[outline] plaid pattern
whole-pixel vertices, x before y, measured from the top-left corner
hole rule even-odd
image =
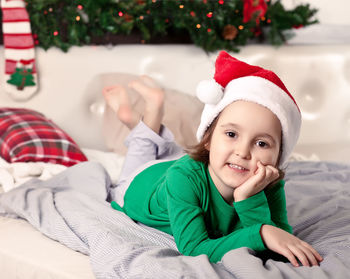
[[[17,108],[0,108],[0,156],[10,163],[19,162],[46,162],[70,166],[83,161],[87,161],[86,157],[75,142],[66,133],[50,120],[40,113],[29,109]]]

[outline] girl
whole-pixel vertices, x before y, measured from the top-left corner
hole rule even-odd
[[[300,112],[295,101],[279,78],[272,72],[259,67],[247,64],[232,57],[225,52],[221,52],[216,60],[214,80],[204,81],[197,86],[197,95],[205,104],[197,134],[199,143],[185,154],[173,141],[172,135],[162,124],[164,94],[147,76],[138,81],[132,82],[130,86],[141,94],[145,101],[145,111],[142,116],[133,111],[124,88],[115,86],[105,88],[103,93],[107,102],[116,112],[121,121],[132,130],[126,141],[128,151],[120,182],[111,192],[112,207],[127,214],[134,220],[173,235],[179,251],[185,255],[195,256],[205,253],[211,262],[218,262],[226,252],[239,247],[248,247],[258,252],[268,249],[285,257],[295,266],[299,266],[298,259],[304,266],[317,265],[323,258],[308,244],[292,235],[292,227],[288,224],[284,189],[283,172],[279,169],[284,165],[298,138],[301,122]]]

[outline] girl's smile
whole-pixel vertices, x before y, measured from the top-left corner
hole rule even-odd
[[[243,173],[249,171],[249,169],[242,167],[242,166],[230,163],[228,163],[228,167],[232,169],[233,170],[238,171],[236,172]]]

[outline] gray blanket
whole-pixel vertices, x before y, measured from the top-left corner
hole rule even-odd
[[[205,255],[194,257],[183,256],[177,250],[172,237],[159,231],[136,223],[122,213],[112,209],[106,200],[107,192],[111,184],[109,176],[100,164],[94,163],[83,163],[70,168],[47,181],[42,181],[34,179],[7,193],[0,195],[0,215],[17,218],[24,218],[44,234],[79,252],[89,255],[93,271],[97,278],[236,278],[250,279],[263,278],[313,278],[317,279],[328,278],[350,278],[350,166],[335,163],[317,162],[291,162],[287,170],[286,183],[287,204],[290,224],[294,227],[295,235],[308,242],[316,248],[325,259],[319,267],[294,267],[289,263],[271,259],[264,261],[248,248],[240,248],[226,253],[220,263],[212,264]]]

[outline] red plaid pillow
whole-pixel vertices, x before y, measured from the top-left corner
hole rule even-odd
[[[82,161],[87,161],[86,157],[69,135],[66,133],[50,120],[40,113],[29,109],[17,108],[0,108],[0,156],[11,163],[18,162],[48,162],[67,166],[71,166]]]

